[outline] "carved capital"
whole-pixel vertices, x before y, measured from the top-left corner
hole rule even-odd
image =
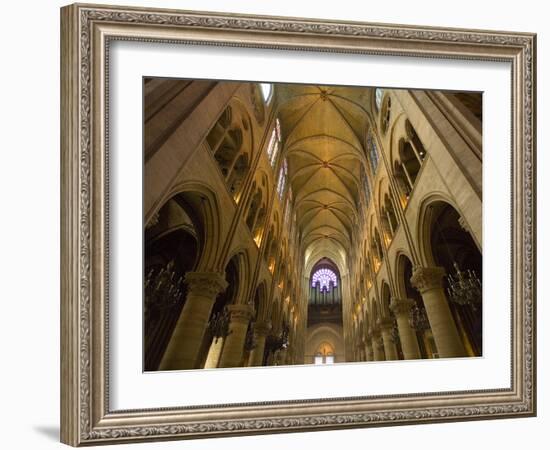
[[[213,272],[188,272],[185,276],[185,281],[187,284],[190,292],[197,295],[207,296],[210,298],[215,298],[218,294],[222,292],[227,288],[228,284],[223,273]]]
[[[415,303],[414,300],[407,298],[403,299],[397,298],[392,298],[390,304],[390,308],[393,313],[397,316],[405,314],[409,314],[411,310]]]
[[[254,311],[252,306],[247,304],[234,304],[227,307],[230,314],[231,321],[242,322],[248,323],[253,316]]]
[[[272,329],[272,325],[270,321],[266,321],[268,322],[257,322],[254,326],[254,331],[257,336],[261,336],[266,337]]]
[[[445,274],[445,270],[441,267],[417,267],[414,271],[411,281],[412,285],[421,293],[423,293],[429,290],[437,288],[442,288],[443,284],[442,279]]]

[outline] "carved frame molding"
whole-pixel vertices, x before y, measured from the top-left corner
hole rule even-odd
[[[152,440],[320,430],[337,428],[528,416],[536,415],[535,286],[536,177],[535,170],[535,132],[536,38],[535,34],[393,25],[211,13],[78,4],[61,8],[62,101],[61,134],[62,318],[61,341],[61,441],[74,446]],[[115,39],[126,40],[350,53],[504,61],[511,63],[512,71],[512,249],[512,386],[508,389],[293,401],[134,411],[110,411],[108,391],[108,300],[107,236],[108,218],[108,113],[107,108],[109,43]]]

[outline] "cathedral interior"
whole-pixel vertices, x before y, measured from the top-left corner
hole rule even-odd
[[[159,78],[143,78],[144,121],[144,230],[143,363],[145,371],[342,363],[482,356],[482,93]]]

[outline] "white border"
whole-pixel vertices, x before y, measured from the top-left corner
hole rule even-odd
[[[220,47],[159,44],[113,41],[110,50],[110,290],[109,294],[110,390],[110,410],[148,408],[389,394],[503,388],[510,387],[510,348],[511,187],[511,67],[504,63],[300,52]],[[155,76],[356,85],[471,90],[484,91],[483,253],[484,278],[484,358],[339,364],[325,367],[299,366],[278,368],[222,369],[142,374],[141,322],[142,236],[142,79],[144,75]]]

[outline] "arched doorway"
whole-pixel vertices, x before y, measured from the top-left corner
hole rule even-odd
[[[229,332],[229,324],[230,316],[226,306],[235,303],[239,287],[239,272],[238,255],[235,255],[228,263],[225,270],[225,278],[228,284],[227,289],[217,296],[209,318],[208,325],[199,354],[198,367],[211,368],[217,368],[222,351],[225,339]]]
[[[437,350],[428,319],[427,313],[421,296],[417,289],[412,286],[411,280],[413,273],[413,265],[409,258],[404,255],[400,255],[398,264],[400,289],[406,298],[415,301],[410,314],[410,324],[416,334],[421,357],[422,359],[433,358],[438,356]]]
[[[339,342],[343,342],[343,325],[341,276],[338,267],[330,258],[321,258],[313,267],[309,276],[310,283],[309,288],[305,360],[305,364],[318,363],[322,360],[322,364],[337,362],[344,359],[342,344],[342,350]]]
[[[430,232],[430,239],[428,245],[429,254],[433,259],[434,265],[445,268],[444,287],[453,317],[466,350],[470,356],[482,356],[482,255],[476,243],[467,229],[467,225],[453,206],[443,201],[439,201],[430,205],[430,213],[427,218]]]
[[[186,273],[195,269],[199,254],[199,237],[201,232],[196,222],[192,220],[193,214],[183,195],[177,195],[165,203],[151,223],[147,224],[144,233],[144,315],[143,319],[144,341],[144,371],[157,370],[186,299],[187,287],[183,281]]]
[[[335,350],[333,346],[328,341],[323,341],[318,347],[315,353],[314,362],[315,365],[326,364],[334,364],[334,358]]]

